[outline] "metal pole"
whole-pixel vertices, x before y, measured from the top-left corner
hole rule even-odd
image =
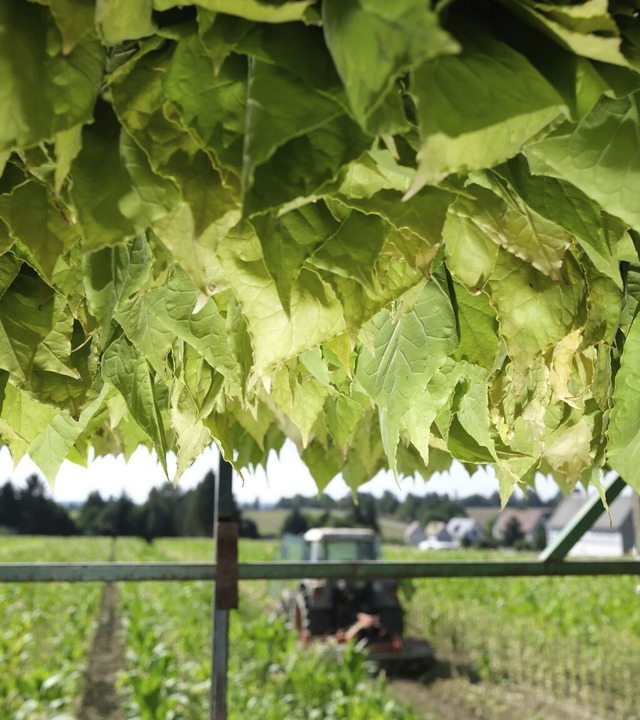
[[[585,504],[554,541],[540,553],[539,559],[544,562],[563,560],[569,552],[584,535],[588,531],[592,528],[597,519],[601,516],[605,509],[601,499],[599,495],[593,495]],[[609,505],[613,502],[626,486],[626,482],[620,477],[615,477],[605,489],[605,496]]]
[[[232,467],[220,454],[219,472],[216,479],[216,490],[214,527],[216,571],[216,579],[214,584],[213,607],[212,672],[210,714],[210,720],[227,720],[227,692],[229,629],[229,611],[238,607],[238,525],[233,516]]]
[[[558,560],[543,561],[537,560],[472,560],[409,562],[395,561],[364,561],[357,563],[333,562],[262,562],[237,564],[237,579],[248,581],[266,580],[295,581],[302,577],[312,579],[366,581],[381,579],[420,578],[449,578],[569,576],[640,575],[640,559],[610,559]],[[109,563],[0,563],[0,583],[118,582],[216,581],[223,571],[213,563]]]

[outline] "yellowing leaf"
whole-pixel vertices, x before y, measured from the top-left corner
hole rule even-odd
[[[570,491],[575,487],[583,471],[590,467],[593,462],[590,451],[590,445],[592,437],[591,431],[585,420],[581,418],[576,424],[567,428],[560,432],[555,433],[550,443],[545,446],[544,456],[554,470],[564,475]]]

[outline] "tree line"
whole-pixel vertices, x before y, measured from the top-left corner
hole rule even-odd
[[[92,492],[77,511],[72,512],[50,498],[45,482],[35,474],[28,478],[24,488],[15,488],[9,480],[0,489],[0,532],[36,535],[82,535],[137,536],[150,541],[157,537],[212,536],[214,520],[215,486],[215,474],[210,470],[194,489],[183,491],[168,484],[152,489],[144,504],[136,504],[124,492],[120,497],[105,499],[97,492]],[[240,524],[240,536],[257,538],[259,534],[254,522],[243,517],[234,499],[232,519]]]
[[[421,496],[410,493],[402,500],[388,490],[379,499],[368,493],[349,494],[337,499],[324,495],[310,497],[301,495],[280,499],[275,507],[289,511],[282,526],[282,533],[302,534],[311,527],[369,527],[379,532],[379,516],[389,517],[408,523],[417,520],[423,528],[432,521],[446,522],[455,517],[467,517],[466,508],[473,507],[495,508],[497,514],[500,509],[500,498],[497,492],[490,496],[475,494],[460,498],[452,498],[447,494],[429,493]],[[561,497],[561,493],[545,502],[534,491],[520,497],[512,496],[506,507],[529,508],[556,507]]]

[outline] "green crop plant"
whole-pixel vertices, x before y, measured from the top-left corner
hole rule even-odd
[[[119,676],[119,689],[125,699],[126,717],[148,720],[199,720],[209,702],[211,663],[211,584],[200,582],[183,583],[125,584],[121,590],[121,611],[126,651],[125,666]],[[166,559],[165,552],[172,544],[165,541],[165,550],[145,548],[142,542],[128,541],[128,552],[136,558],[136,550],[141,550],[152,560]],[[210,549],[212,544],[200,541],[200,547]],[[181,549],[181,541],[177,541],[177,554]]]
[[[387,694],[385,676],[374,676],[375,668],[367,659],[364,649],[354,644],[340,645],[319,643],[300,647],[296,635],[286,627],[284,620],[270,621],[264,616],[247,624],[235,623],[232,627],[229,709],[229,717],[239,719],[249,715],[274,720],[284,717],[303,720],[417,720],[417,715]]]
[[[464,671],[471,669],[483,678],[496,681],[507,680],[538,688],[559,698],[569,698],[600,711],[606,717],[634,717],[632,711],[637,708],[633,677],[640,673],[640,665],[636,650],[640,637],[640,607],[635,590],[636,580],[632,577],[599,577],[511,578],[424,579],[412,581],[413,595],[408,606],[410,631],[429,638],[439,659],[450,661]],[[388,554],[405,559],[417,559],[418,554],[410,549],[388,548]],[[465,550],[464,558],[482,556]]]
[[[15,720],[48,720],[68,718],[76,711],[82,694],[88,653],[98,611],[101,588],[95,584],[76,584],[72,588],[64,582],[44,585],[28,584],[0,585],[0,604],[4,616],[0,634],[0,717]],[[0,560],[17,562],[39,560],[60,561],[77,559],[82,552],[85,560],[103,560],[107,557],[108,541],[101,539],[78,540],[43,538],[3,537],[0,546]]]
[[[238,719],[250,716],[263,718],[366,719],[413,720],[414,716],[388,694],[384,677],[376,677],[361,648],[346,645],[341,653],[335,646],[312,645],[303,649],[282,619],[273,620],[265,583],[246,583],[242,590],[240,611],[233,614],[230,632],[229,717]],[[127,717],[169,720],[199,720],[209,701],[211,665],[211,583],[179,583],[127,584],[122,586],[122,611],[127,651],[126,667],[120,677],[120,688],[126,699]],[[210,556],[211,544],[205,540],[159,540],[150,547],[139,540],[118,540],[118,554],[121,559],[135,559],[140,551],[149,560],[203,560]],[[240,556],[247,561],[273,560],[276,544],[240,541]]]

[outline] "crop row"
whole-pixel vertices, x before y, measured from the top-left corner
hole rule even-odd
[[[301,649],[283,621],[269,615],[268,583],[243,583],[241,609],[233,614],[230,631],[229,718],[243,718],[249,715],[271,720],[283,718],[371,720],[414,720],[415,716],[389,696],[384,677],[375,677],[361,649],[350,647],[339,653],[335,647],[320,646]],[[124,703],[124,717],[128,720],[200,720],[207,715],[210,691],[212,583],[199,582],[159,583],[121,583],[119,592],[124,651],[117,686]],[[5,623],[0,647],[0,717],[15,720],[70,720],[78,710],[84,684],[91,637],[97,621],[102,585],[81,583],[71,584],[0,584],[0,601],[10,621]],[[27,561],[105,560],[112,551],[108,541],[3,538],[0,544],[0,560]],[[134,539],[117,541],[118,561],[193,561],[211,558],[211,542],[190,540],[156,541],[152,546]],[[251,561],[274,559],[275,544],[241,543],[241,559]]]
[[[512,578],[419,580],[403,584],[410,632],[431,640],[438,658],[490,680],[512,680],[560,698],[575,698],[604,717],[640,718],[635,679],[640,675],[640,604],[633,577],[602,578]],[[239,718],[251,713],[261,717],[315,717],[309,708],[323,708],[317,718],[411,718],[411,714],[388,698],[384,678],[372,679],[364,656],[356,650],[338,654],[330,647],[299,648],[283,624],[270,616],[276,584],[242,583],[240,612],[232,613],[229,680],[230,716]],[[209,700],[211,643],[211,583],[122,583],[120,592],[126,654],[121,667],[119,690],[125,701],[127,719],[188,720],[205,717]],[[88,649],[97,614],[101,587],[94,584],[0,585],[0,601],[6,620],[0,634],[0,716],[20,720],[49,720],[70,717],[81,695]],[[66,540],[2,538],[0,560],[104,560],[110,554],[109,540]],[[160,540],[151,545],[135,540],[118,540],[118,561],[193,561],[210,559],[213,550],[206,540]],[[242,542],[239,550],[243,561],[267,561],[275,558],[276,544]],[[387,559],[416,559],[406,547],[386,550]]]
[[[229,718],[259,717],[263,719],[347,720],[414,720],[415,716],[388,695],[385,678],[373,676],[371,667],[361,649],[352,647],[342,650],[329,646],[301,648],[283,621],[270,615],[267,584],[242,583],[241,608],[233,614],[230,629],[229,677]],[[129,584],[122,588],[122,605],[127,651],[127,666],[121,685],[127,688],[127,719],[201,720],[209,700],[211,664],[211,584],[204,583],[153,583],[139,585]],[[203,545],[192,541],[165,542],[154,543],[155,559],[202,560]],[[242,543],[242,560],[273,560],[274,545]],[[129,544],[119,548],[119,558],[138,552]]]
[[[77,705],[82,692],[88,650],[98,610],[101,588],[99,584],[72,585],[64,583],[48,584],[0,584],[0,603],[3,619],[0,638],[0,717],[15,720],[59,720],[70,718]],[[70,560],[69,548],[59,541],[51,542],[49,538],[3,538],[0,544],[0,562],[30,561],[44,557],[50,561]],[[82,548],[87,560],[105,560],[110,547],[107,540],[87,540]]]
[[[545,695],[577,702],[604,717],[640,719],[640,704],[636,691],[640,668],[640,598],[636,593],[637,578],[614,577],[480,578],[421,580],[404,584],[411,632],[429,637],[438,656],[457,667],[491,680],[509,680],[536,688]],[[403,550],[402,559],[417,559],[413,555]]]

